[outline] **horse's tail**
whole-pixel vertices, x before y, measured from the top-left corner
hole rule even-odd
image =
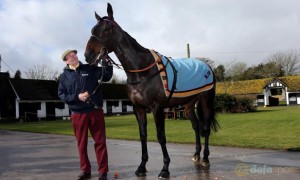
[[[208,96],[204,98],[199,100],[197,106],[197,114],[200,121],[199,126],[200,124],[200,132],[202,137],[204,137],[207,131],[209,134],[211,129],[212,130],[215,132],[217,132],[220,127],[220,126],[216,118],[215,103],[215,90],[216,86],[214,84],[214,87],[208,91]]]

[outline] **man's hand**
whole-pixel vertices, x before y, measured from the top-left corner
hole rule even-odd
[[[86,102],[88,100],[89,96],[89,94],[87,90],[86,92],[82,93],[81,92],[78,96],[80,101]]]

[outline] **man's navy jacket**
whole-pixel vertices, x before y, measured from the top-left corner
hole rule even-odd
[[[102,75],[102,67],[92,66],[88,64],[83,64],[79,61],[80,65],[75,70],[71,69],[67,65],[64,69],[64,71],[61,75],[59,79],[58,94],[59,98],[69,105],[69,108],[72,112],[79,113],[89,112],[94,109],[95,105],[102,107],[103,104],[102,99],[103,96],[100,88],[91,98],[92,103],[88,103],[80,101],[78,96],[79,94],[87,91],[91,95],[95,89],[98,85],[98,79],[100,79]],[[102,82],[106,82],[110,80],[113,74],[113,66],[107,66],[103,68],[103,77]]]

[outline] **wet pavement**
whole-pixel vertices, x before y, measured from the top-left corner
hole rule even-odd
[[[287,179],[292,180],[300,179],[300,152],[295,152],[266,150],[235,148],[211,146],[210,167],[203,167],[197,163],[194,163],[191,159],[194,152],[194,145],[168,143],[167,146],[171,160],[170,169],[170,179],[188,180],[209,179],[217,180],[224,179]],[[4,131],[0,130],[0,180],[74,180],[80,172],[75,138],[71,136],[55,135],[23,132]],[[149,161],[147,165],[148,174],[147,177],[139,178],[134,175],[136,169],[140,162],[141,152],[140,142],[134,141],[117,140],[107,139],[109,158],[109,165],[110,171],[108,175],[108,179],[120,179],[147,180],[156,179],[163,165],[162,154],[159,144],[155,142],[148,142]],[[92,166],[92,180],[97,180],[97,165],[93,145],[93,140],[89,138],[89,154]]]

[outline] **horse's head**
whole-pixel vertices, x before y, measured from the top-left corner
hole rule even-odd
[[[113,51],[114,46],[113,42],[114,36],[114,29],[117,25],[115,21],[114,22],[112,6],[108,3],[107,10],[108,16],[106,16],[102,18],[95,12],[95,16],[97,20],[97,24],[92,28],[91,32],[91,36],[87,43],[85,53],[84,53],[86,60],[87,63],[92,64],[97,64],[100,60],[101,58],[105,56],[109,53]]]

